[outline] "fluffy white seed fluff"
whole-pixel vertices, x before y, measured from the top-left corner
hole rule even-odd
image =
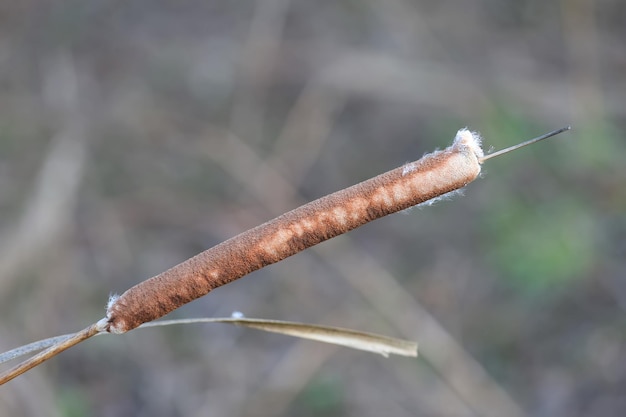
[[[482,138],[478,132],[473,132],[466,128],[458,130],[454,140],[454,145],[461,145],[466,147],[473,152],[479,158],[483,157],[484,155],[481,144],[482,142]]]

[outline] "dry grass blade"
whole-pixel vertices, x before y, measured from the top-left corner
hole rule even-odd
[[[5,352],[0,355],[0,364],[4,363],[28,354],[34,352],[42,350],[50,347],[58,343],[61,343],[70,338],[76,334],[66,334],[41,340],[25,345],[19,347]]]
[[[55,344],[49,348],[42,352],[8,370],[0,375],[0,386],[20,375],[37,366],[54,356],[83,341],[101,332],[101,327],[97,322],[84,329],[74,334],[60,342]]]
[[[372,333],[343,328],[285,321],[248,318],[198,318],[194,319],[168,320],[142,324],[141,328],[147,327],[164,326],[179,324],[204,323],[227,323],[250,328],[333,344],[351,348],[380,354],[386,358],[391,354],[412,357],[417,357],[417,343],[410,341],[385,336]]]
[[[198,323],[225,323],[322,342],[380,354],[385,357],[394,354],[402,356],[417,357],[417,343],[409,341],[371,333],[342,328],[284,321],[247,318],[195,318],[193,319],[167,320],[148,323],[143,324],[140,328]],[[0,364],[36,351],[47,348],[42,352],[8,370],[0,375],[0,385],[5,383],[35,367],[54,356],[75,345],[93,336],[107,333],[102,331],[103,322],[98,322],[77,333],[58,336],[45,339],[22,346],[0,354]]]

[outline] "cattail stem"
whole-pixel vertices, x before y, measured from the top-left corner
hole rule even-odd
[[[112,299],[107,309],[108,331],[112,333],[124,333],[144,323],[157,319],[191,301],[207,294],[212,290],[235,280],[263,267],[277,262],[319,243],[354,229],[373,220],[424,202],[460,188],[474,180],[480,173],[480,160],[483,156],[478,135],[464,129],[459,131],[452,145],[446,149],[426,155],[419,160],[306,204],[207,250],[170,269],[131,288],[117,298]]]

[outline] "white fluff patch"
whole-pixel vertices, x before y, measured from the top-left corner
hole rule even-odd
[[[404,165],[402,169],[402,174],[400,175],[404,176],[414,171],[415,169],[415,163],[411,162]]]
[[[119,295],[114,293],[113,293],[109,295],[109,297],[106,308],[107,312],[107,316],[112,307],[119,298]]]
[[[99,332],[107,332],[118,333],[110,329],[110,320],[111,310],[113,306],[119,298],[119,294],[111,293],[109,296],[106,306],[106,313],[105,317],[100,320],[96,323],[96,327]]]
[[[463,128],[458,131],[453,142],[453,146],[462,146],[467,148],[473,152],[478,158],[482,158],[484,154],[482,147],[482,138],[478,132],[471,131],[467,128]]]
[[[464,194],[463,193],[462,189],[457,189],[433,198],[429,200],[423,202],[417,205],[419,208],[427,206],[431,206],[441,201],[445,201],[450,200],[456,196],[458,195],[462,196]]]

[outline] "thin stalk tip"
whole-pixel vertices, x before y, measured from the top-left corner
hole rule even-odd
[[[535,138],[521,143],[492,153],[484,156],[479,159],[479,161],[481,164],[485,161],[494,157],[499,156],[504,154],[518,149],[532,144],[551,137],[559,134],[563,132],[571,130],[571,126],[568,126],[558,129]]]

